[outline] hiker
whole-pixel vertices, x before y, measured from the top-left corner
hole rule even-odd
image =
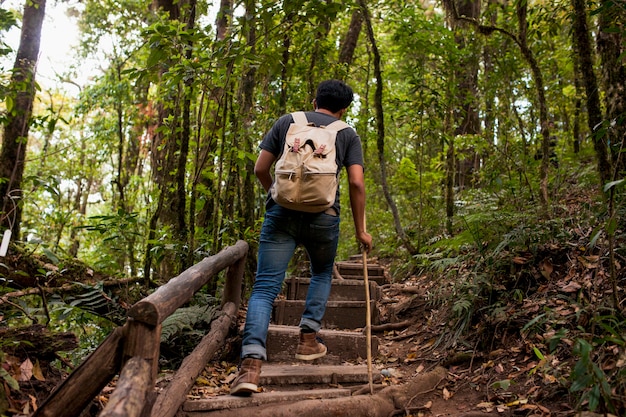
[[[320,206],[309,206],[306,200],[288,208],[276,202],[284,191],[277,178],[281,171],[277,168],[288,166],[286,151],[298,157],[310,141],[306,136],[291,138],[296,114],[287,114],[278,119],[260,143],[261,150],[253,171],[268,194],[265,216],[260,236],[256,277],[249,301],[243,336],[239,375],[232,381],[230,393],[234,395],[249,395],[258,390],[262,361],[267,360],[266,349],[266,340],[273,304],[281,289],[287,268],[297,246],[302,243],[310,260],[311,279],[301,320],[299,342],[295,354],[296,359],[308,361],[325,356],[327,349],[318,336],[330,292],[334,261],[338,244],[340,215],[339,189],[330,188],[333,195],[327,208],[320,210]],[[299,114],[299,118],[304,115],[309,124],[331,128],[332,123],[341,127],[328,144],[312,146],[313,155],[308,160],[322,163],[325,156],[324,151],[334,147],[335,158],[332,162],[335,171],[333,179],[335,183],[342,167],[346,167],[348,178],[350,200],[357,240],[367,253],[372,249],[372,237],[365,231],[365,195],[363,154],[360,139],[355,131],[341,120],[353,100],[353,90],[346,84],[337,80],[329,80],[319,83],[313,104],[314,110]],[[325,186],[314,194],[323,194],[328,191],[330,186]],[[271,168],[275,163],[276,168],[272,176]],[[289,174],[285,180],[294,180]],[[296,129],[306,129],[298,125]]]

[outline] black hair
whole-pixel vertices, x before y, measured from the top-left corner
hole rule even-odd
[[[327,80],[321,82],[318,86],[316,96],[316,103],[318,108],[325,109],[335,113],[348,107],[352,102],[354,98],[354,93],[350,86],[339,80]]]

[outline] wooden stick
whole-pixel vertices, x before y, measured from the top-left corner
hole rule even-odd
[[[366,340],[367,358],[368,378],[370,394],[374,394],[373,380],[372,361],[371,320],[370,291],[368,277],[367,251],[367,247],[363,246],[362,251],[363,274],[365,287],[366,309]]]

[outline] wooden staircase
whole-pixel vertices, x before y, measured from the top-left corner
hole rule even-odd
[[[364,332],[366,313],[365,291],[363,277],[363,265],[359,257],[353,257],[349,261],[337,263],[337,269],[342,279],[334,278],[320,335],[329,349],[325,357],[309,362],[295,361],[294,355],[299,335],[298,325],[310,279],[306,277],[290,277],[286,279],[283,294],[275,303],[267,341],[268,362],[264,363],[261,374],[260,392],[248,397],[239,397],[224,395],[202,399],[187,400],[177,413],[177,417],[208,417],[251,416],[261,407],[312,399],[327,399],[352,396],[353,392],[368,384],[367,353],[367,340]],[[371,324],[379,323],[379,312],[377,304],[382,295],[379,285],[388,281],[385,271],[378,264],[368,265],[368,279],[370,287],[371,309]],[[378,349],[378,338],[372,337],[372,357],[376,356]],[[380,378],[379,373],[373,368],[374,381]]]

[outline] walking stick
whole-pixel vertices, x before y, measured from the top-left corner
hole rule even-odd
[[[362,253],[363,273],[365,289],[366,307],[366,342],[367,358],[368,378],[370,394],[374,394],[373,383],[372,360],[371,324],[370,290],[368,279],[367,250],[367,248],[363,244],[362,249]]]

